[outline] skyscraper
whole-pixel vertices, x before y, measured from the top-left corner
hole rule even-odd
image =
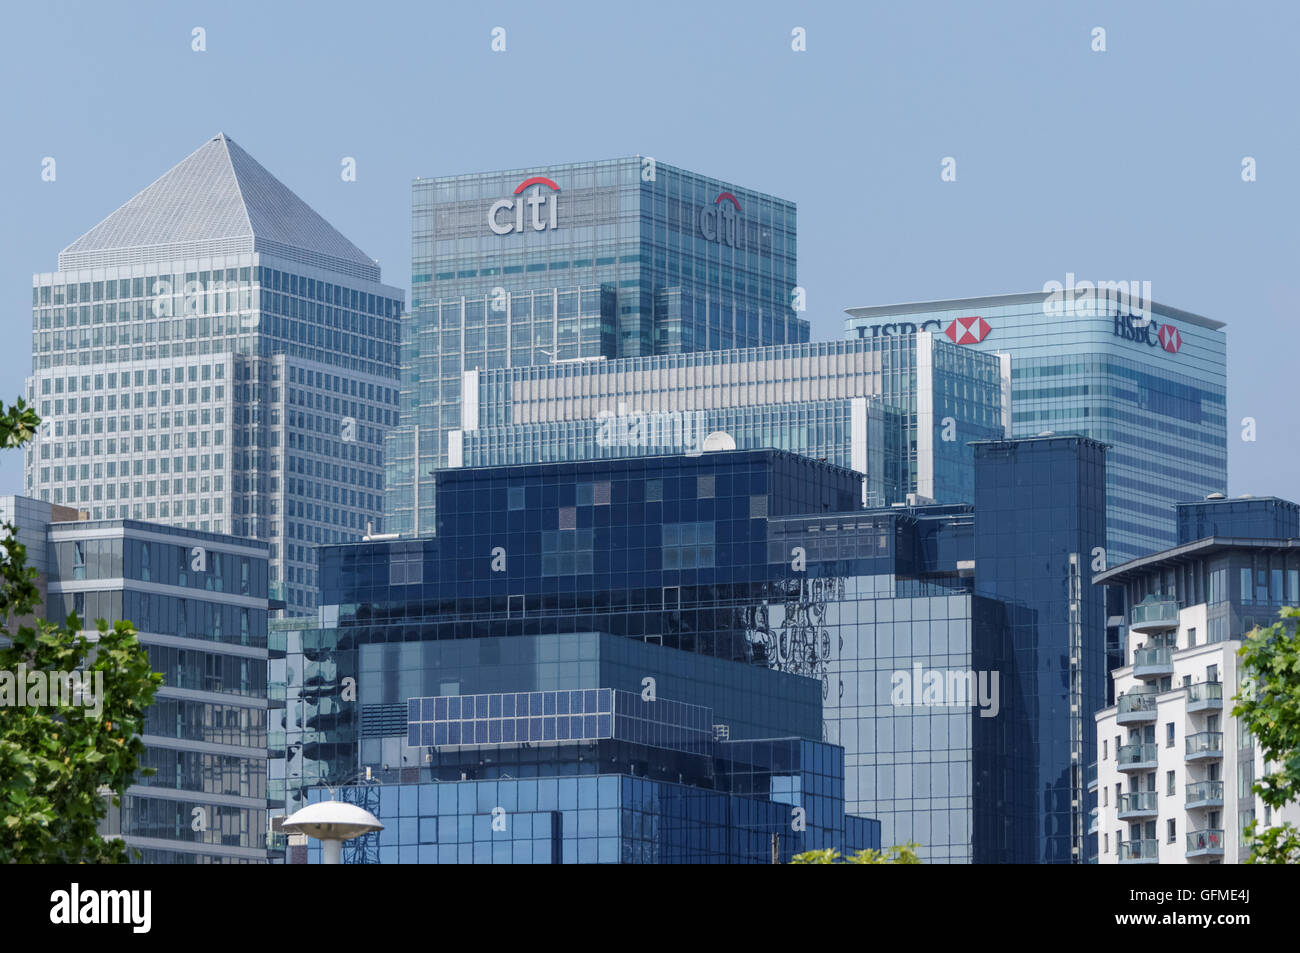
[[[807,342],[809,324],[797,314],[796,209],[791,202],[639,156],[619,159],[418,180],[413,184],[412,313],[403,326],[401,425],[386,444],[388,530],[420,535],[435,532],[434,472],[448,465],[448,434],[461,426],[463,372],[556,363]]]
[[[1174,503],[1227,491],[1226,345],[1223,323],[1149,300],[1149,293],[1139,295],[1081,282],[1076,287],[1070,275],[1070,286],[1051,291],[848,309],[847,332],[849,338],[879,338],[929,331],[968,348],[1011,355],[1011,434],[1026,438],[1046,431],[1087,436],[1107,444],[1107,564],[1112,566],[1175,544]]]
[[[865,473],[864,501],[874,506],[904,501],[910,494],[949,502],[973,499],[973,458],[967,442],[1006,436],[1009,361],[958,346],[940,335],[921,333],[880,339],[821,342],[466,372],[463,429],[450,433],[450,466],[487,466],[568,461],[673,452],[700,453],[706,435],[723,430],[740,449],[780,448]]]
[[[26,389],[44,424],[26,452],[26,494],[91,512],[91,519],[143,519],[269,541],[272,594],[300,612],[315,604],[314,544],[359,537],[382,516],[383,434],[396,420],[399,322],[404,294],[380,281],[380,267],[223,133],[213,138],[60,253],[57,270],[33,278],[33,364]]]

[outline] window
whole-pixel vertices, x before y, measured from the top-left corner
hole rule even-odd
[[[1108,755],[1107,751],[1108,749],[1108,744],[1107,740],[1103,739],[1102,744],[1102,760],[1108,760]]]
[[[1171,722],[1166,724],[1166,747],[1173,747],[1175,743],[1175,724]]]
[[[1109,853],[1109,834],[1104,832],[1103,837],[1103,853]]]
[[[525,487],[508,487],[508,509],[512,511],[525,509]]]
[[[1188,630],[1188,647],[1194,647],[1197,643],[1197,631],[1195,627],[1190,627]]]
[[[1240,569],[1240,600],[1243,605],[1252,605],[1251,571],[1248,567]]]
[[[1176,840],[1176,820],[1171,818],[1167,820],[1167,842],[1172,843]]]
[[[1169,770],[1167,773],[1167,788],[1166,793],[1171,796],[1176,794],[1176,790],[1175,771]]]

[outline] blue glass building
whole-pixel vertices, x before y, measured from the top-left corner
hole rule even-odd
[[[476,396],[464,409],[462,429],[450,433],[451,466],[487,466],[676,452],[700,452],[705,435],[721,430],[740,449],[779,447],[865,473],[864,501],[872,506],[904,501],[910,496],[947,502],[969,502],[973,497],[973,463],[968,441],[1004,437],[1008,423],[1009,361],[965,349],[935,334],[920,333],[906,336],[705,352],[467,372],[465,392]]]
[[[1108,566],[1173,545],[1176,538],[1173,504],[1227,490],[1226,345],[1223,323],[1103,286],[1085,291],[1081,282],[1077,291],[1041,292],[848,309],[847,336],[873,339],[929,330],[967,347],[1011,356],[1011,435],[1019,437],[1049,432],[1082,434],[1107,444]]]
[[[794,311],[796,276],[796,208],[791,202],[639,156],[619,159],[415,180],[412,192],[412,309],[402,328],[401,426],[389,440],[385,508],[391,530],[415,535],[434,532],[436,495],[431,474],[448,465],[448,432],[460,427],[463,372],[559,362],[806,342],[809,324]]]
[[[1078,584],[1104,545],[1104,447],[1084,437],[976,442],[974,503],[860,509],[860,475],[780,451],[754,450],[450,471],[441,478],[438,536],[326,547],[322,555],[325,585],[319,628],[290,633],[281,664],[272,651],[273,693],[282,671],[286,699],[283,781],[288,807],[298,806],[318,781],[343,782],[364,767],[416,785],[431,753],[410,745],[410,698],[610,689],[637,694],[650,676],[662,698],[706,708],[732,741],[797,735],[843,747],[845,811],[879,820],[884,844],[918,841],[929,862],[1066,862],[1082,858],[1083,768],[1093,758],[1081,718],[1102,704],[1103,593]]]
[[[367,806],[385,825],[385,830],[345,844],[343,862],[417,863],[782,863],[803,850],[833,848],[846,853],[880,846],[880,823],[844,814],[842,749],[799,737],[741,741],[719,739],[711,709],[628,692],[598,689],[413,698],[408,702],[409,747],[427,752],[426,766],[407,772],[413,784],[396,772],[371,774],[379,783],[343,788],[340,798]],[[309,863],[321,860],[318,843],[308,849]],[[307,801],[320,800],[321,789],[314,789]]]

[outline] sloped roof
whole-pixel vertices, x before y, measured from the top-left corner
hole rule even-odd
[[[62,270],[211,255],[265,252],[379,281],[379,266],[227,136],[218,134],[62,251],[58,260]]]

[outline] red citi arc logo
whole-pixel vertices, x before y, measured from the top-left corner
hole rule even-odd
[[[543,176],[532,176],[521,182],[514,190],[514,195],[521,196],[517,201],[507,198],[496,200],[489,209],[488,220],[489,227],[495,234],[503,235],[525,231],[525,204],[531,209],[531,225],[533,230],[540,231],[557,228],[557,205],[560,188],[553,180]],[[501,211],[514,212],[513,220],[507,219],[503,221],[500,215]],[[542,192],[542,187],[552,190],[553,194],[547,195]],[[542,215],[544,207],[548,214]],[[531,193],[522,197],[530,189]]]
[[[991,329],[990,325],[980,316],[972,316],[954,319],[945,330],[946,336],[955,343],[961,345],[979,343],[987,336]]]
[[[738,199],[729,190],[718,193],[712,205],[701,208],[699,212],[699,232],[706,240],[720,243],[736,248],[738,220],[741,209]],[[724,201],[731,204],[725,206]]]

